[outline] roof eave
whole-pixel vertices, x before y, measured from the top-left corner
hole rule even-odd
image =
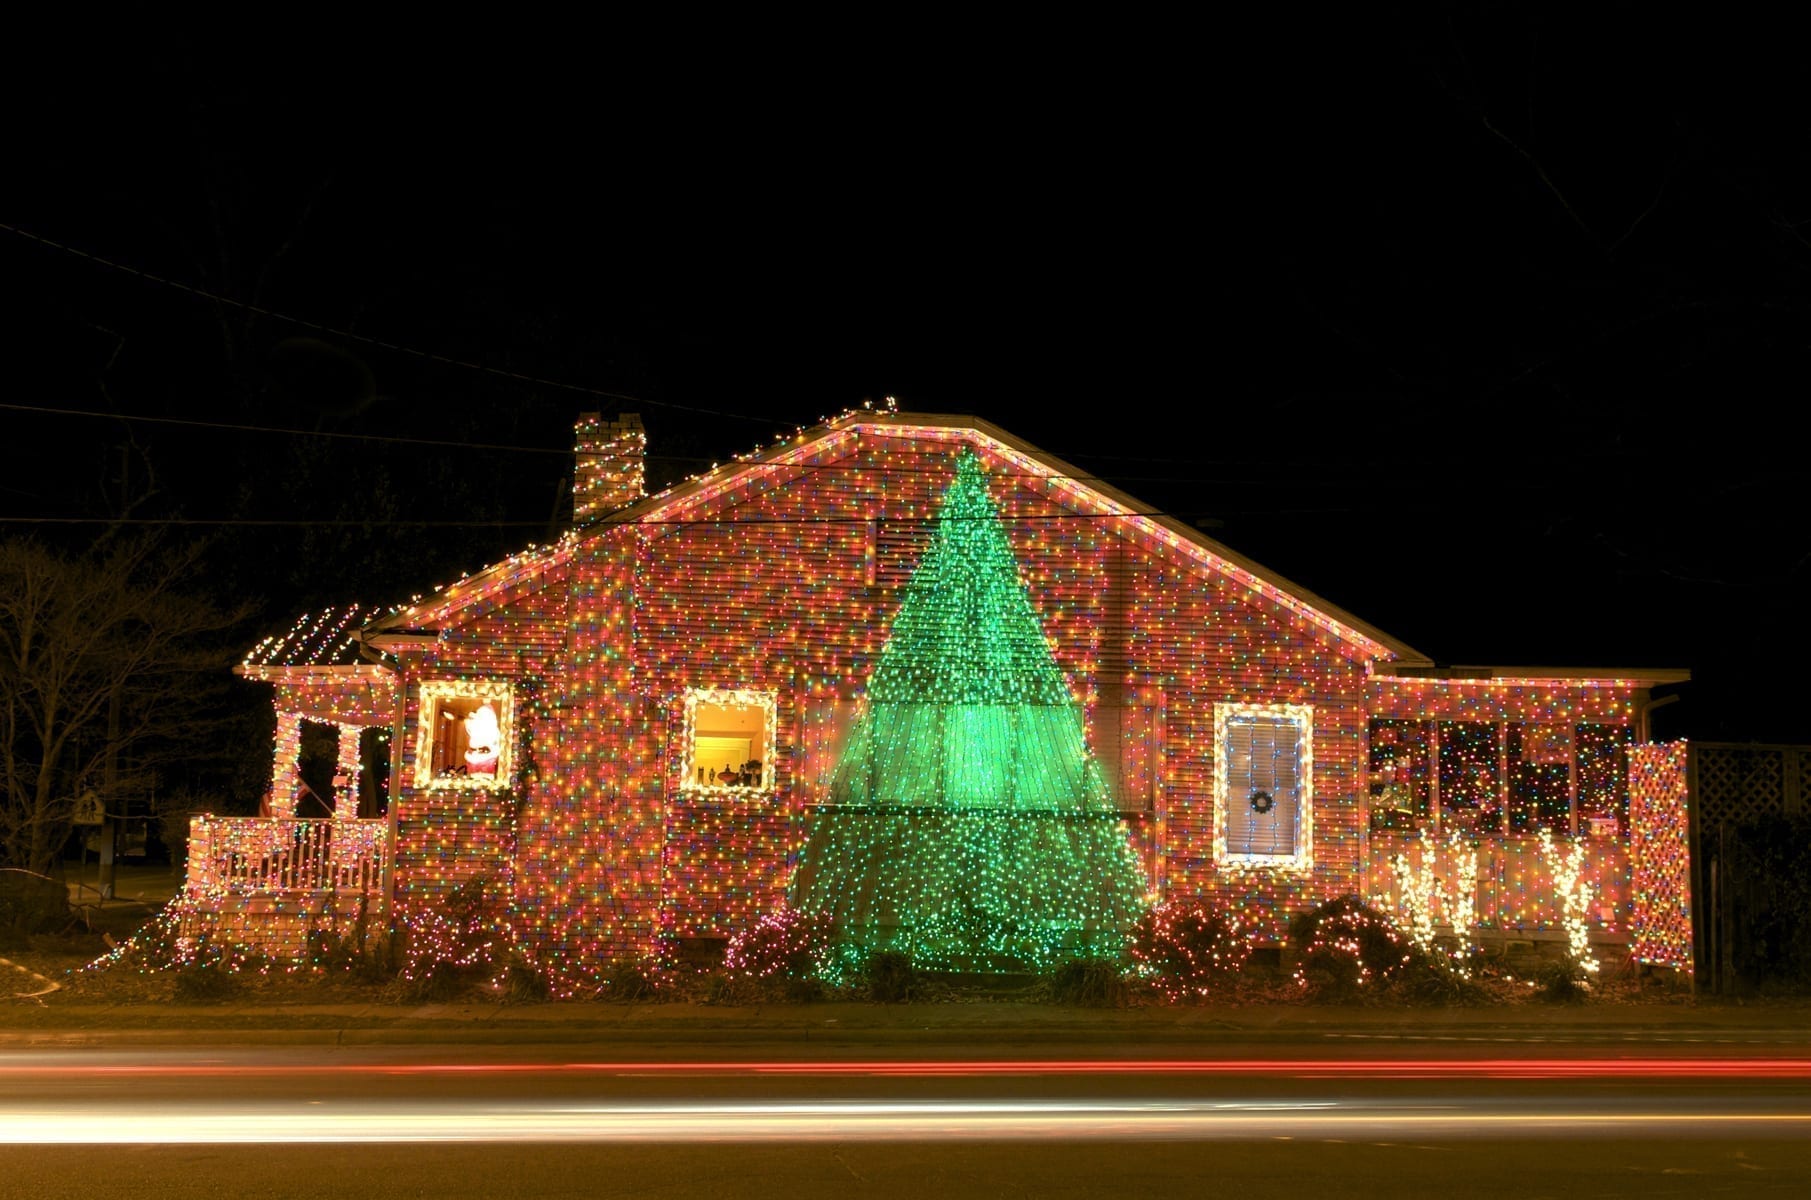
[[[358,677],[380,678],[394,675],[394,671],[386,666],[370,663],[351,664],[303,665],[241,664],[232,668],[234,674],[256,681],[295,680]]]
[[[1688,668],[1563,667],[1454,664],[1428,667],[1405,663],[1390,665],[1390,670],[1376,670],[1373,677],[1380,680],[1457,683],[1480,682],[1515,685],[1626,686],[1650,687],[1689,682],[1692,674]]]

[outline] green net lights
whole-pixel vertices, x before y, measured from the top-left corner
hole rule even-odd
[[[1081,708],[1069,692],[1024,585],[976,456],[964,450],[937,516],[933,540],[909,582],[870,680],[866,706],[831,777],[828,802],[814,814],[793,889],[795,907],[834,923],[845,963],[878,949],[904,950],[924,967],[979,971],[1039,969],[1068,957],[1123,957],[1130,927],[1142,910],[1143,873],[1103,775],[1085,745]]]

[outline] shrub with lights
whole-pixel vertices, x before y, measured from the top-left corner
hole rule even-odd
[[[1134,930],[1130,951],[1140,976],[1172,1003],[1203,999],[1225,991],[1246,967],[1253,949],[1250,930],[1236,913],[1216,912],[1191,902],[1173,901],[1156,906],[1141,917]]]
[[[1299,959],[1294,979],[1317,998],[1348,999],[1375,994],[1416,960],[1414,946],[1385,914],[1367,905],[1357,895],[1346,895],[1329,901],[1290,920],[1289,943]]]
[[[410,993],[423,997],[446,997],[482,980],[507,959],[510,937],[495,883],[487,877],[474,877],[441,898],[405,901],[399,908],[394,928],[401,941],[401,958],[398,976]]]
[[[306,934],[305,962],[310,971],[320,975],[372,984],[386,983],[397,975],[397,964],[393,957],[399,939],[382,935],[371,923],[371,896],[362,892],[350,919],[338,920],[323,914],[312,923]]]
[[[1450,977],[1455,985],[1470,979],[1480,950],[1475,940],[1477,921],[1476,899],[1479,855],[1476,842],[1456,832],[1450,833],[1442,854],[1432,842],[1424,844],[1418,861],[1403,852],[1391,857],[1391,869],[1397,885],[1395,900],[1385,902],[1399,930],[1413,945],[1417,959],[1437,978]],[[1443,923],[1449,932],[1441,933]]]
[[[821,975],[830,967],[833,929],[828,921],[781,904],[754,924],[731,939],[726,950],[725,969],[733,975],[762,980],[778,978],[800,980]]]
[[[658,964],[651,960],[625,959],[609,963],[603,972],[601,985],[590,998],[618,1002],[639,1002],[652,1000],[671,994],[667,977]]]
[[[1551,831],[1542,828],[1539,834],[1540,853],[1553,884],[1561,925],[1567,936],[1565,961],[1575,983],[1588,990],[1589,979],[1599,972],[1600,964],[1591,948],[1589,938],[1589,915],[1594,890],[1585,877],[1585,848],[1583,842],[1575,839],[1562,848],[1555,843]]]

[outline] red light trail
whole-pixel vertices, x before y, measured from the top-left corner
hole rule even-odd
[[[673,1076],[958,1077],[1239,1076],[1308,1079],[1346,1078],[1355,1079],[1811,1079],[1811,1058],[1647,1057],[1614,1059],[1508,1058],[1456,1060],[1418,1059],[1041,1060],[813,1061],[780,1060],[671,1062],[363,1063],[320,1064],[130,1063],[35,1062],[20,1059],[0,1060],[0,1077],[235,1077],[456,1076],[496,1074]]]

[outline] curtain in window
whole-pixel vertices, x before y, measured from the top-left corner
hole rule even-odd
[[[1295,854],[1302,804],[1301,726],[1295,719],[1284,716],[1237,714],[1227,718],[1224,769],[1226,773],[1226,851],[1234,855],[1289,856]]]

